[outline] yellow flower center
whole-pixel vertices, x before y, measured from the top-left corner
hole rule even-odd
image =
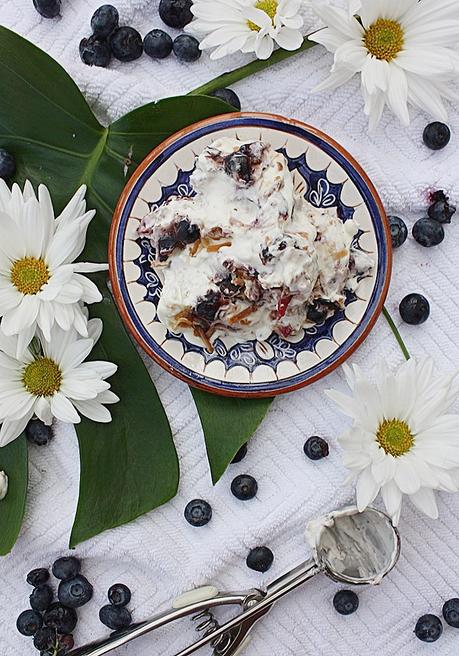
[[[407,423],[398,419],[384,420],[379,426],[376,435],[377,441],[382,449],[388,454],[398,457],[406,453],[411,449],[415,442],[414,437]]]
[[[27,295],[36,295],[48,281],[50,277],[48,268],[44,260],[33,257],[25,257],[14,262],[11,271],[11,280],[20,293]]]
[[[278,6],[278,0],[258,0],[255,5],[255,8],[259,9],[265,12],[271,19],[273,26]],[[259,32],[261,28],[257,24],[252,21],[248,20],[247,23],[250,29],[250,30]]]
[[[40,397],[48,397],[59,391],[62,379],[62,374],[60,369],[54,361],[46,357],[41,357],[26,366],[23,373],[22,380],[25,387],[30,394]]]
[[[378,18],[366,31],[363,39],[366,48],[373,56],[380,60],[392,61],[404,47],[404,31],[400,24],[396,21],[388,19]]]

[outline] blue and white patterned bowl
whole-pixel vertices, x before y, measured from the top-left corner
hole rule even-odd
[[[225,115],[197,123],[174,135],[153,151],[138,168],[127,185],[119,201],[112,224],[109,256],[112,287],[119,310],[130,332],[141,347],[155,360],[171,373],[192,385],[217,394],[246,397],[272,396],[294,390],[321,378],[342,363],[365,339],[381,311],[389,285],[391,266],[391,245],[389,228],[381,202],[371,182],[355,160],[329,137],[317,130],[300,122],[272,115],[239,113]],[[137,237],[137,228],[142,217],[174,194],[189,195],[193,193],[189,183],[196,156],[211,142],[223,136],[263,140],[284,154],[294,175],[296,185],[313,205],[320,207],[336,207],[343,222],[354,216],[361,228],[357,238],[359,247],[372,256],[376,263],[373,274],[361,280],[355,293],[348,293],[345,311],[338,311],[323,323],[304,330],[296,336],[285,339],[276,334],[262,342],[254,340],[240,343],[233,337],[217,338],[214,353],[208,353],[200,341],[168,330],[157,318],[157,307],[162,287],[160,272],[154,270],[150,241]]]

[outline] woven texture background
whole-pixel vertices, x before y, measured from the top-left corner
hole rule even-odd
[[[351,500],[351,491],[341,485],[344,475],[336,439],[345,422],[322,393],[329,386],[345,386],[339,372],[307,389],[277,399],[249,447],[249,456],[238,465],[233,465],[215,488],[211,486],[202,434],[188,388],[153,364],[150,369],[171,422],[182,470],[179,494],[170,504],[126,526],[104,534],[78,547],[76,554],[84,558],[84,572],[96,587],[93,601],[82,610],[75,636],[78,644],[105,634],[97,616],[110,583],[125,581],[134,591],[131,606],[136,621],[167,606],[172,597],[191,587],[211,582],[226,590],[262,585],[309,556],[303,535],[306,521]],[[406,502],[400,524],[403,541],[402,558],[396,571],[378,588],[360,590],[360,611],[346,619],[336,614],[330,601],[339,586],[321,576],[282,602],[257,626],[247,656],[335,656],[414,656],[429,651],[412,634],[416,618],[427,611],[440,614],[443,600],[459,595],[458,497],[440,495],[440,520],[429,521]],[[459,201],[459,113],[451,106],[452,143],[444,151],[434,154],[422,145],[422,131],[428,120],[422,113],[414,113],[410,129],[403,129],[387,113],[375,134],[368,136],[357,79],[337,91],[310,96],[310,89],[325,76],[332,58],[319,47],[235,86],[245,110],[273,112],[302,119],[331,134],[360,161],[378,188],[388,210],[406,217],[409,225],[425,212],[428,188],[443,188]],[[78,58],[78,41],[89,32],[89,19],[99,0],[63,0],[63,18],[52,22],[38,17],[30,0],[0,0],[0,22],[30,39],[58,60],[73,77],[102,121],[111,120],[148,101],[186,92],[245,60],[240,57],[211,63],[206,54],[194,65],[181,65],[172,57],[158,64],[145,57],[131,64],[114,64],[107,70],[85,67]],[[30,492],[23,532],[11,556],[0,561],[0,654],[19,656],[34,653],[32,646],[14,630],[15,616],[26,607],[29,588],[23,578],[30,568],[49,564],[66,551],[78,493],[78,451],[74,429],[60,425],[49,448],[30,447]],[[400,324],[396,305],[407,292],[420,291],[431,300],[431,319],[422,327],[401,326],[412,354],[430,353],[436,360],[438,372],[451,370],[459,361],[458,331],[459,303],[457,290],[459,231],[456,220],[440,248],[424,250],[411,240],[394,256],[394,272],[388,305]],[[117,653],[135,656],[172,654],[196,637],[191,624],[186,622],[180,626],[140,640]],[[396,365],[403,356],[382,318],[353,359],[368,369],[382,357]],[[159,24],[156,0],[118,0],[121,19],[145,33]],[[183,520],[183,507],[193,497],[207,498],[215,510],[211,524],[201,529],[193,529]],[[274,567],[264,576],[248,570],[244,561],[249,549],[259,544],[269,545],[275,554]],[[228,490],[233,477],[240,473],[252,473],[260,483],[257,498],[247,503],[237,501]],[[317,464],[306,460],[301,449],[307,435],[325,435],[331,444],[331,457]],[[446,656],[459,653],[459,634],[449,627],[429,653]]]

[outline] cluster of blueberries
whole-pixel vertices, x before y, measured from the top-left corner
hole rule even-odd
[[[190,35],[181,34],[174,39],[166,32],[160,29],[153,29],[143,39],[139,32],[133,27],[119,25],[119,12],[113,5],[105,4],[98,8],[91,18],[91,25],[92,33],[90,37],[82,39],[79,49],[81,58],[84,63],[90,66],[107,67],[113,57],[123,62],[129,62],[140,58],[143,52],[155,59],[163,59],[167,57],[173,52],[179,61],[191,63],[199,59],[201,55],[198,39]],[[192,0],[161,0],[159,7],[159,15],[165,24],[176,29],[181,29],[191,21],[193,17],[191,10]]]
[[[34,647],[40,652],[40,656],[63,656],[74,648],[73,632],[78,620],[76,609],[83,606],[90,601],[93,595],[93,586],[81,573],[81,561],[72,556],[58,558],[52,566],[52,573],[59,582],[57,593],[58,601],[54,601],[54,592],[49,582],[50,574],[47,568],[37,568],[27,574],[26,581],[34,588],[28,600],[31,608],[22,612],[17,619],[16,625],[19,632],[26,637],[33,637]],[[126,607],[131,599],[131,592],[126,585],[118,583],[111,586],[107,595],[110,603],[102,607],[99,612],[100,621],[111,630],[119,630],[128,627],[132,622],[131,614]]]
[[[443,190],[439,190],[430,193],[430,204],[427,211],[427,216],[416,221],[412,230],[413,237],[422,247],[434,247],[443,241],[445,234],[443,225],[451,223],[452,216],[456,213],[456,207],[452,205]],[[399,307],[400,315],[405,322],[412,325],[419,325],[425,322],[430,314],[430,306],[428,300],[421,293],[410,293],[401,300]],[[389,216],[392,244],[393,248],[398,248],[405,243],[408,236],[408,229],[403,219],[396,216]]]
[[[207,525],[212,517],[212,507],[208,502],[202,499],[193,499],[186,506],[184,512],[185,519],[194,527],[201,527]],[[256,496],[258,489],[258,484],[255,478],[248,474],[242,474],[235,477],[231,484],[231,492],[238,500],[245,501],[252,500]],[[274,560],[274,553],[266,546],[257,546],[250,550],[246,560],[247,566],[252,570],[263,573],[269,570]],[[329,445],[322,437],[312,436],[305,443],[303,449],[306,456],[310,459],[316,461],[329,456]],[[233,459],[232,464],[240,463],[247,455],[247,444],[243,444]]]
[[[16,625],[19,632],[24,636],[33,637],[34,647],[40,652],[40,656],[62,656],[72,649],[74,645],[72,633],[76,626],[78,619],[76,609],[84,605],[92,598],[93,588],[89,581],[80,573],[81,563],[76,557],[63,557],[55,561],[52,567],[52,573],[59,581],[57,594],[58,602],[54,601],[54,593],[52,588],[49,584],[50,572],[45,568],[33,569],[26,577],[27,582],[34,587],[29,599],[31,609],[23,611],[18,617]]]

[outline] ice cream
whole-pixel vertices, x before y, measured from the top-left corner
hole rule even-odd
[[[195,195],[191,197],[173,197],[142,219],[138,235],[150,238],[156,254],[154,266],[162,269],[164,281],[158,312],[159,319],[173,331],[191,331],[200,336],[209,348],[217,335],[236,333],[241,340],[268,338],[274,331],[285,337],[295,334],[307,324],[325,320],[329,314],[344,306],[346,289],[355,289],[358,277],[371,270],[372,260],[352,244],[360,226],[353,220],[340,221],[335,208],[316,208],[294,189],[293,174],[289,171],[286,158],[265,143],[223,138],[211,144],[199,156],[190,183]]]

